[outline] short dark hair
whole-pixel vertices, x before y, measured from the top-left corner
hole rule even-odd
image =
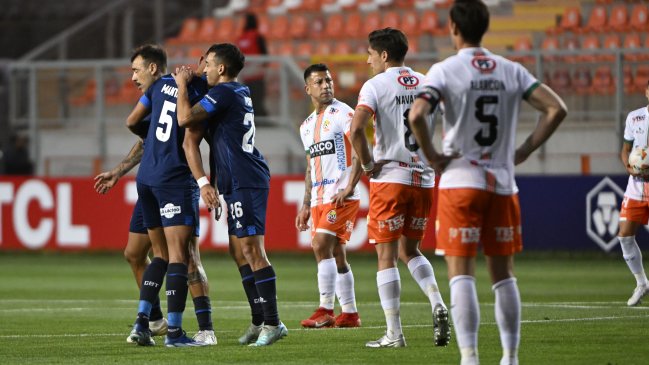
[[[211,46],[206,53],[207,56],[210,53],[215,53],[215,56],[224,64],[226,69],[225,71],[227,76],[232,77],[237,77],[240,72],[244,67],[245,57],[238,47],[236,45],[229,43],[219,43]]]
[[[307,67],[304,72],[304,81],[306,82],[311,73],[316,72],[320,72],[329,71],[329,70],[328,66],[322,63],[317,63],[319,64],[313,64]]]
[[[388,55],[388,61],[403,62],[408,50],[408,41],[404,33],[397,29],[391,28],[386,28],[372,31],[368,36],[368,40],[370,47],[380,53],[386,51]]]
[[[456,25],[463,39],[469,43],[473,44],[477,44],[481,43],[483,37],[489,27],[489,19],[490,17],[488,9],[482,0],[455,0],[450,10],[450,18]]]
[[[160,71],[163,72],[167,67],[167,56],[165,50],[161,47],[157,45],[153,44],[145,44],[134,49],[131,58],[131,63],[140,55],[145,62],[147,66],[152,63],[155,63]]]

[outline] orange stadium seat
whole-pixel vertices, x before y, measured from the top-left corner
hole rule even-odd
[[[170,38],[166,41],[170,44],[176,44],[189,43],[194,41],[195,37],[200,25],[199,19],[193,18],[186,18],[183,22],[179,34],[175,37]]]
[[[401,30],[408,36],[418,36],[420,33],[418,25],[419,21],[418,17],[417,12],[409,10],[405,10],[402,14],[401,25]]]
[[[358,12],[351,12],[347,16],[345,27],[345,36],[352,39],[360,38],[364,38],[367,36],[361,34],[361,25],[362,21],[361,16]]]
[[[580,28],[581,24],[581,15],[579,7],[567,7],[564,11],[560,22],[558,28],[560,32],[570,31],[572,32],[576,31]]]
[[[381,14],[379,11],[375,11],[366,14],[363,20],[361,31],[362,36],[365,37],[371,32],[375,30],[380,28],[381,22]]]
[[[580,43],[578,38],[576,37],[568,37],[564,39],[564,45],[563,49],[566,50],[571,51],[575,51],[580,49]],[[563,58],[566,62],[573,63],[579,60],[579,56],[575,55],[568,55],[563,57]]]
[[[316,15],[310,19],[308,26],[308,38],[313,39],[320,39],[325,37],[326,26],[325,25],[325,21],[320,15]],[[342,33],[342,24],[340,30]]]
[[[270,22],[268,16],[265,14],[257,14],[258,28],[259,33],[265,36],[269,34],[270,28]],[[239,29],[241,32],[243,29],[243,21],[244,21],[243,17],[240,17],[242,23]]]
[[[334,50],[334,54],[339,54],[337,55],[344,54],[352,54],[354,50],[352,43],[346,40],[342,40],[337,42]]]
[[[204,55],[207,50],[207,48],[200,46],[194,46],[189,49],[187,56],[188,58],[197,60],[201,58],[200,57]]]
[[[649,66],[645,65],[639,65],[636,70],[633,80],[634,88],[636,92],[642,93],[646,90],[649,80]]]
[[[289,27],[289,23],[287,15],[277,15],[271,22],[272,25],[268,34],[268,39],[287,39],[288,35]]]
[[[215,18],[211,17],[207,17],[203,19],[202,18],[201,23],[196,35],[195,42],[201,42],[210,43],[216,41],[217,27],[217,23]]]
[[[318,55],[329,55],[333,53],[334,49],[331,42],[327,41],[321,41],[316,43],[315,48],[314,46],[313,54]]]
[[[292,56],[294,51],[294,49],[292,41],[283,41],[279,43],[279,48],[278,46],[277,52],[279,55],[288,56]]]
[[[579,68],[573,73],[571,82],[572,86],[572,90],[574,90],[576,94],[581,95],[585,95],[591,92],[592,79],[591,74],[589,68]]]
[[[622,4],[614,6],[611,10],[611,14],[607,25],[607,29],[617,31],[623,31],[627,29],[627,18],[628,20],[626,4]]]
[[[623,47],[625,49],[635,50],[640,49],[641,45],[641,41],[639,33],[630,33],[626,35],[624,40]],[[625,60],[633,61],[637,61],[641,59],[641,54],[637,53],[626,53],[625,51],[624,56]]]
[[[268,0],[251,0],[247,1],[249,2],[248,6],[245,11],[248,11],[260,14],[261,13],[266,13],[267,5]],[[237,0],[231,0],[234,1],[239,1]]]
[[[416,54],[420,52],[419,40],[416,38],[412,38],[408,40],[408,54]]]
[[[564,69],[556,69],[552,74],[548,82],[555,91],[560,93],[565,92],[569,90],[571,86],[571,79],[570,75],[568,71]]]
[[[88,104],[94,102],[96,95],[96,81],[93,79],[89,79],[85,85],[82,92],[76,96],[70,98],[69,102],[73,106],[83,106]]]
[[[592,83],[591,91],[596,94],[603,95],[611,95],[614,93],[616,85],[612,73],[610,66],[599,66],[595,71]]]
[[[629,24],[630,30],[645,31],[649,30],[649,8],[644,4],[636,4],[633,8],[631,12],[631,18]]]
[[[394,0],[393,3],[394,6],[398,8],[405,9],[409,10],[413,8],[414,4],[414,0]]]
[[[320,10],[320,0],[302,0],[300,4],[295,10],[295,11],[302,12],[302,11],[315,12]]]
[[[598,35],[589,35],[584,38],[580,48],[585,51],[597,51],[601,49]],[[599,55],[592,54],[586,53],[586,54],[579,56],[578,59],[585,62],[592,62],[599,58]],[[568,46],[565,48],[570,49]]]
[[[403,32],[403,29],[401,29],[401,21],[399,13],[395,11],[389,11],[384,14],[381,24],[380,28],[386,28],[388,27],[402,30]]]
[[[308,32],[309,24],[308,20],[305,14],[300,13],[296,13],[291,16],[290,33],[291,37],[300,39],[308,36]]]
[[[606,14],[606,7],[602,5],[595,5],[591,10],[587,23],[581,30],[585,32],[602,32],[607,21]]]
[[[300,42],[295,50],[295,54],[298,56],[303,57],[310,57],[313,55],[314,51],[313,43],[310,41],[303,41],[305,42]]]
[[[223,41],[230,40],[234,40],[236,36],[235,31],[235,25],[232,17],[224,17],[219,19],[218,24],[217,31],[215,37],[216,40]]]
[[[419,28],[421,33],[427,33],[435,35],[445,34],[449,33],[447,27],[443,26],[438,19],[437,12],[433,10],[425,10],[421,16],[420,21],[420,26]]]
[[[524,52],[531,51],[533,47],[531,38],[528,36],[524,36],[516,39],[513,49],[515,51]],[[512,60],[517,62],[524,63],[530,63],[534,61],[534,57],[530,55],[524,55],[526,56],[520,55],[522,56],[517,56],[511,57]]]
[[[608,34],[604,39],[603,45],[603,49],[606,50],[615,51],[621,48],[621,41],[619,35],[615,34]],[[601,60],[607,61],[611,62],[615,60],[615,54],[605,54],[600,57]]]
[[[559,41],[557,37],[553,35],[549,35],[544,38],[541,48],[544,51],[548,51],[552,52],[560,50],[559,49]],[[547,61],[557,60],[557,56],[544,56],[543,59]]]
[[[326,21],[326,25],[324,28],[324,33],[327,38],[334,39],[338,39],[343,37],[346,35],[344,34],[345,24],[344,17],[342,13],[334,13],[329,16]]]
[[[630,66],[625,66],[623,69],[623,78],[624,90],[625,94],[630,94],[634,92],[633,77],[632,71]]]

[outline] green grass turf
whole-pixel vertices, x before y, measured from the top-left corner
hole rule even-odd
[[[315,261],[311,255],[270,255],[278,276],[278,294],[281,318],[289,329],[289,336],[269,348],[250,348],[237,345],[237,338],[249,323],[249,312],[236,267],[225,254],[204,255],[203,261],[210,280],[213,315],[219,345],[206,348],[163,348],[161,338],[156,338],[158,346],[145,348],[127,344],[125,340],[136,313],[138,293],[129,268],[120,255],[44,254],[16,254],[0,253],[0,361],[4,364],[24,363],[29,364],[108,364],[112,363],[161,364],[236,363],[283,364],[460,364],[455,338],[446,349],[432,346],[432,325],[430,305],[404,266],[400,264],[402,283],[402,321],[408,347],[397,349],[366,349],[364,343],[382,336],[384,321],[375,283],[375,257],[371,255],[352,255],[349,260],[354,270],[358,306],[363,323],[360,329],[303,330],[298,322],[309,316],[318,304]],[[645,304],[635,308],[625,307],[635,281],[620,256],[551,254],[525,254],[516,259],[516,272],[523,302],[520,364],[649,364],[649,306]],[[481,312],[479,350],[482,364],[498,364],[501,353],[498,333],[494,318],[493,296],[483,260],[478,265],[478,290]],[[449,302],[448,282],[443,258],[431,257],[445,301]],[[197,328],[190,299],[185,316],[186,329],[191,335]]]

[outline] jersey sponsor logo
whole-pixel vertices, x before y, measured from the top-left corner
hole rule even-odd
[[[336,222],[337,218],[337,214],[335,210],[330,210],[327,214],[327,221],[332,224]]]
[[[145,280],[142,285],[146,286],[150,286],[156,288],[160,286],[161,285],[153,281]]]
[[[397,78],[398,83],[407,88],[408,89],[410,89],[414,88],[419,85],[419,80],[416,76],[410,75],[402,75]]]
[[[350,220],[347,220],[345,224],[346,233],[347,232],[353,232],[354,224],[354,222]]]
[[[485,79],[481,80],[471,80],[470,86],[471,90],[478,90],[495,91],[506,90],[505,84],[503,81],[496,79]]]
[[[405,221],[405,216],[406,215],[402,214],[401,215],[388,219],[380,221],[379,219],[378,224],[379,231],[383,231],[387,229],[388,231],[392,232],[400,229],[404,227]]]
[[[644,121],[645,119],[645,115],[637,115],[639,116],[635,116],[632,118],[632,122],[637,122]]]
[[[248,106],[252,107],[253,106],[252,103],[252,99],[249,97],[244,97],[245,105]]]
[[[164,84],[161,90],[162,93],[166,94],[175,98],[177,98],[177,88],[166,84]]]
[[[428,218],[426,217],[412,217],[412,219],[409,228],[412,230],[421,230],[421,231],[425,230],[427,224]]]
[[[317,181],[312,183],[312,187],[316,187],[333,184],[336,182],[334,179],[325,179],[321,181]]]
[[[453,227],[449,229],[449,236],[453,239],[460,237],[460,242],[463,244],[476,244],[479,242],[481,233],[481,227],[461,227],[455,228]]]
[[[338,113],[339,110],[335,108],[331,107],[329,109],[329,114],[333,114],[331,115]]]
[[[512,242],[514,239],[514,227],[512,226],[506,226],[504,227],[494,227],[494,228],[496,235],[495,234],[496,242],[506,243],[508,242]]]
[[[394,97],[397,105],[407,104],[408,105],[412,104],[416,98],[416,95],[398,95]]]
[[[166,290],[166,292],[165,292],[167,296],[172,296],[176,295],[176,290]]]
[[[342,133],[334,133],[334,139],[336,154],[337,164],[338,170],[342,171],[346,171],[346,160],[344,144],[344,138]]]
[[[484,56],[478,56],[474,58],[473,57],[472,63],[471,61],[472,66],[484,74],[487,73],[492,73],[493,71],[496,67],[496,61],[488,57]]]
[[[335,148],[333,140],[326,140],[315,143],[309,147],[309,152],[311,157],[315,157],[324,155],[335,154]]]
[[[180,206],[176,206],[172,203],[168,203],[162,208],[160,208],[160,215],[165,217],[169,219],[174,217],[176,214],[180,214],[181,212],[181,208]]]

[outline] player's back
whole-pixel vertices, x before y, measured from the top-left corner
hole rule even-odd
[[[217,180],[218,187],[221,193],[228,194],[239,188],[268,188],[270,177],[269,169],[264,158],[254,145],[255,137],[254,111],[248,87],[237,82],[228,82],[219,84],[211,88],[201,104],[210,115],[208,122],[208,132],[211,144],[213,158],[216,160]]]
[[[140,103],[148,107],[151,112],[150,116],[152,121],[145,140],[146,145],[137,177],[137,181],[152,186],[187,186],[194,181],[190,172],[182,145],[184,137],[184,128],[179,127],[176,114],[177,96],[177,86],[173,77],[166,75],[154,82],[140,99]],[[194,103],[205,94],[207,87],[205,81],[195,77],[190,84],[188,90],[190,102]]]
[[[513,166],[515,147],[515,131],[521,102],[526,92],[531,92],[538,82],[528,71],[519,64],[492,53],[483,48],[464,48],[455,55],[433,66],[426,77],[426,86],[431,85],[442,93],[444,120],[444,130],[443,149],[445,154],[460,153],[463,157],[473,161],[478,161],[492,167]]]

